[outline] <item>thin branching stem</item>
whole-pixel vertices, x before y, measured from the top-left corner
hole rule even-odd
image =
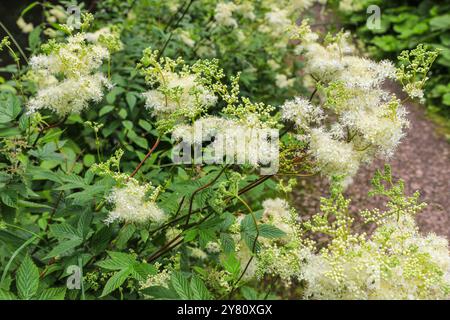
[[[131,175],[130,174],[130,178],[134,177],[140,169],[145,162],[151,155],[159,144],[160,142],[160,138],[158,137],[151,149],[149,151],[143,159],[135,169]]]

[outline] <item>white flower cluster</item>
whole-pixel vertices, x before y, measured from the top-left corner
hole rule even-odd
[[[238,29],[239,25],[239,20],[241,17],[252,21],[256,21],[257,30],[262,33],[269,35],[275,40],[275,48],[285,48],[289,40],[286,36],[286,30],[295,20],[298,15],[299,11],[303,11],[310,7],[316,2],[325,2],[322,0],[318,1],[314,0],[298,0],[294,1],[288,0],[264,0],[257,3],[249,0],[240,0],[238,1],[222,1],[218,3],[215,9],[215,21],[218,25]],[[245,26],[245,22],[241,22],[242,26],[237,32],[238,38],[240,33],[243,39],[244,37],[242,30]],[[254,9],[257,5],[257,10]]]
[[[272,199],[267,199],[262,203],[263,209],[263,214],[262,221],[273,225],[288,235],[292,233],[293,231],[291,223],[293,218],[290,206],[289,205],[286,200],[279,198]]]
[[[220,243],[219,243],[215,241],[210,241],[206,244],[205,248],[206,252],[208,252],[210,254],[216,254],[221,252],[221,247]]]
[[[329,246],[318,254],[312,254],[303,267],[303,279],[307,281],[307,287],[305,293],[305,298],[322,299],[443,299],[450,297],[450,259],[447,240],[432,234],[425,236],[420,235],[413,216],[409,215],[403,215],[397,220],[394,216],[385,224],[377,229],[370,239],[361,241],[357,240],[344,242],[340,239],[336,240]]]
[[[110,53],[111,54],[115,52],[123,49],[123,44],[120,39],[120,31],[119,27],[114,25],[110,26],[104,27],[92,33],[86,33],[85,36],[86,40],[90,42],[107,48]]]
[[[352,176],[357,172],[360,160],[358,152],[353,149],[352,145],[344,141],[334,139],[331,133],[327,132],[320,128],[311,129],[310,142],[310,152],[316,160],[319,167],[322,173],[332,175],[347,175]]]
[[[262,243],[262,248],[256,257],[255,268],[255,274],[257,278],[261,278],[265,275],[272,275],[280,278],[285,286],[289,286],[292,282],[292,280],[300,278],[301,272],[301,262],[306,251],[302,245],[298,230],[297,212],[291,209],[287,201],[279,198],[265,200],[262,204],[263,210],[262,222],[272,225],[284,232],[286,234],[283,238],[270,239],[262,238],[258,240]]]
[[[159,191],[150,184],[140,185],[137,180],[130,178],[124,187],[118,187],[114,188],[108,199],[115,207],[109,214],[105,222],[109,224],[117,220],[121,222],[141,224],[151,222],[151,223],[160,224],[164,222],[167,218],[167,216],[162,209],[161,210],[155,202],[155,199]]]
[[[162,287],[168,288],[169,287],[170,279],[173,271],[166,268],[161,268],[161,263],[160,265],[158,262],[154,264],[156,268],[160,271],[154,275],[150,275],[145,281],[141,281],[140,285],[142,289],[145,288],[157,286]]]
[[[215,13],[214,18],[216,23],[221,26],[235,28],[239,27],[238,20],[232,14],[238,14],[244,18],[252,21],[256,19],[255,10],[254,6],[252,1],[244,0],[246,1],[235,1],[237,2],[229,1],[222,1],[218,3],[215,9]]]
[[[16,22],[17,26],[20,28],[23,33],[30,33],[32,30],[33,32],[34,27],[32,23],[28,23],[22,18],[24,17],[19,17],[19,18]]]
[[[305,283],[302,293],[302,298],[313,299],[448,299],[450,294],[450,257],[447,240],[434,234],[423,235],[419,232],[414,216],[425,206],[418,202],[419,193],[409,198],[399,194],[391,198],[386,205],[387,211],[376,209],[360,212],[366,222],[375,222],[377,226],[372,236],[352,231],[355,220],[348,211],[350,201],[341,195],[321,200],[321,212],[313,216],[311,220],[299,223],[296,213],[290,209],[287,203],[280,199],[270,199],[263,202],[263,218],[265,222],[269,216],[273,224],[287,233],[287,237],[261,242],[262,246],[256,257],[256,276],[261,279],[265,274],[279,277],[286,286],[291,285],[293,280]],[[316,240],[313,234],[328,235],[328,241]],[[394,189],[398,191],[402,188],[396,185]]]
[[[88,107],[89,101],[99,102],[103,97],[103,88],[111,86],[109,81],[99,70],[104,60],[109,58],[109,52],[105,47],[87,43],[85,34],[79,33],[68,38],[66,43],[48,45],[50,48],[48,53],[33,56],[30,61],[31,69],[29,77],[37,86],[38,90],[36,96],[30,99],[28,106],[29,112],[32,113],[45,108],[50,109],[62,116],[71,113],[78,113]]]
[[[237,10],[239,8],[238,7],[235,3],[231,2],[219,2],[216,7],[215,11],[215,15],[214,17],[217,23],[222,26],[235,28],[239,25],[238,24],[235,18],[233,18],[233,12]]]
[[[195,45],[195,40],[193,40],[189,32],[184,30],[179,30],[178,32],[178,36],[181,41],[189,47],[193,48]]]
[[[356,173],[361,162],[367,162],[377,156],[390,156],[404,135],[404,128],[408,126],[405,109],[395,95],[383,89],[382,84],[389,79],[395,78],[396,70],[390,61],[376,62],[355,56],[353,46],[348,42],[349,33],[338,33],[335,37],[327,36],[324,44],[317,43],[318,35],[311,31],[304,21],[297,31],[302,42],[301,49],[304,53],[306,71],[316,82],[320,99],[320,106],[300,98],[285,103],[281,108],[282,119],[293,123],[298,130],[300,139],[309,143],[310,154],[316,161],[318,170],[329,176],[338,175],[352,176]]]
[[[111,34],[111,28],[109,27],[104,27],[94,32],[87,32],[85,35],[85,39],[90,42],[98,44],[101,37],[102,36],[106,36]]]
[[[288,10],[284,9],[279,9],[278,7],[274,7],[270,12],[266,13],[265,18],[265,24],[261,25],[260,31],[264,32],[269,33],[274,37],[280,36],[285,33],[287,28],[292,24],[291,20],[289,17],[290,14]]]
[[[255,167],[259,167],[263,165],[278,163],[279,148],[277,139],[275,142],[272,138],[278,138],[278,135],[272,137],[273,130],[263,124],[258,122],[254,125],[234,119],[209,116],[196,120],[193,125],[186,125],[184,124],[176,126],[172,132],[172,139],[176,141],[181,141],[192,145],[204,142],[212,141],[205,149],[204,154],[212,156],[209,160],[215,163],[222,163],[225,157],[227,163],[249,164]]]
[[[339,2],[339,10],[344,12],[349,13],[359,11],[363,9],[364,2],[357,0],[342,0],[340,1]]]
[[[52,23],[62,23],[66,21],[68,16],[66,11],[64,7],[60,5],[55,5],[57,6],[53,6],[50,10],[44,12],[47,18],[47,22]]]
[[[292,100],[286,102],[281,108],[281,115],[283,120],[288,121],[293,121],[296,127],[301,129],[306,130],[313,124],[320,124],[320,123],[324,116],[323,110],[319,107],[317,107],[310,103],[307,99],[301,97],[297,97]]]
[[[294,86],[295,78],[289,78],[284,74],[276,74],[275,79],[276,80],[275,83],[277,86],[278,87],[282,89],[282,88],[286,88]]]
[[[284,62],[286,57],[291,56],[294,46],[290,39],[287,29],[296,22],[300,12],[310,7],[316,2],[324,2],[313,0],[263,0],[259,1],[243,0],[218,1],[215,10],[215,18],[214,27],[225,27],[220,30],[224,38],[232,37],[241,44],[243,53],[260,47],[260,54],[266,53],[271,59],[269,63],[274,72],[272,80],[278,88],[289,90],[296,84],[295,71],[297,67],[291,64],[286,65]],[[222,56],[228,56],[227,46],[213,45],[212,41],[202,41],[203,45],[199,46],[197,53],[203,57],[216,56],[219,51]],[[258,73],[261,67],[250,62],[249,66],[242,71],[246,73]],[[186,43],[187,38],[181,40]],[[235,55],[230,50],[230,55]],[[217,39],[219,44],[221,39]]]

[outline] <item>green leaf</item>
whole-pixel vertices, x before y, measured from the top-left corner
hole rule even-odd
[[[66,291],[66,288],[49,288],[44,290],[43,290],[39,296],[38,300],[64,300]]]
[[[173,286],[175,290],[180,297],[180,298],[184,300],[188,300],[191,299],[191,294],[190,285],[186,277],[180,272],[173,272],[171,278],[171,283]]]
[[[194,229],[190,230],[185,231],[185,236],[184,234],[183,241],[186,242],[190,242],[194,240],[198,235],[198,230]]]
[[[128,113],[126,110],[126,109],[123,108],[119,110],[118,115],[123,119],[125,119],[127,117]]]
[[[241,236],[247,246],[251,251],[255,250],[257,253],[261,248],[261,246],[259,242],[257,241],[255,232],[241,232]],[[256,239],[256,243],[255,241]]]
[[[66,199],[73,199],[74,203],[74,204],[83,205],[91,201],[99,194],[103,194],[107,189],[108,188],[103,185],[95,185],[91,186],[87,186],[84,191],[76,192],[73,193],[66,197]]]
[[[110,243],[112,239],[113,234],[112,233],[111,228],[104,226],[94,234],[90,240],[91,240],[90,246],[94,253],[97,254],[104,252]]]
[[[402,22],[394,25],[393,29],[401,35],[397,36],[402,39],[407,39],[414,35],[418,34],[422,34],[427,31],[429,30],[428,25],[426,22],[421,22],[419,17],[415,15],[412,15]]]
[[[133,124],[132,122],[128,120],[124,120],[122,123],[123,125],[126,129],[131,131],[133,128]]]
[[[450,106],[450,93],[445,93],[447,94],[443,95],[442,100],[443,104],[448,105],[446,106]]]
[[[21,134],[21,131],[16,127],[11,127],[13,128],[8,128],[0,129],[0,137],[9,137],[16,136]]]
[[[384,35],[382,36],[378,36],[374,37],[371,41],[372,43],[382,50],[386,52],[396,52],[402,49],[404,44],[395,37],[391,35]]]
[[[8,206],[13,208],[17,208],[17,195],[13,195],[12,193],[8,193],[4,191],[1,194],[1,199],[4,204]]]
[[[272,239],[284,237],[286,235],[283,231],[272,225],[266,224],[262,224],[258,226],[259,230],[259,236],[267,238]]]
[[[15,300],[16,298],[14,294],[10,292],[3,289],[0,289],[0,300]]]
[[[244,231],[252,232],[256,232],[256,229],[255,222],[251,214],[247,214],[241,222],[241,230]]]
[[[112,111],[115,107],[111,105],[107,105],[103,107],[102,107],[99,112],[99,115],[100,117]]]
[[[32,150],[28,153],[44,161],[57,161],[61,162],[65,160],[64,155],[60,153],[57,149],[58,146],[53,142],[49,142],[42,147],[38,147],[37,150]]]
[[[129,254],[118,252],[108,252],[108,253],[111,258],[111,259],[104,260],[97,263],[97,265],[105,269],[112,270],[120,270],[129,268],[133,266],[136,262],[136,261],[135,257]]]
[[[232,274],[234,278],[238,277],[240,273],[240,263],[238,259],[236,257],[234,252],[232,252],[224,257],[223,259],[222,257],[222,263],[226,271],[227,271]]]
[[[49,170],[38,167],[30,166],[27,168],[27,173],[31,175],[33,180],[48,180],[59,183],[62,183],[60,176],[56,173]]]
[[[221,244],[225,254],[228,254],[235,251],[235,243],[232,236],[230,234],[226,233],[221,233],[220,236]]]
[[[154,275],[158,273],[158,272],[157,268],[153,265],[144,262],[142,263],[138,263],[134,265],[132,269],[133,275],[136,279],[141,280],[141,281],[147,279],[150,275]]]
[[[443,46],[445,46],[450,47],[450,33],[448,33],[440,35],[440,40]]]
[[[192,299],[197,300],[209,300],[211,297],[211,295],[206,287],[204,283],[198,276],[194,275],[193,275],[191,279],[190,290],[191,288],[192,295]]]
[[[28,300],[32,298],[36,293],[38,289],[39,283],[39,270],[28,255],[26,255],[17,272],[16,279],[16,284],[19,296],[22,299]]]
[[[83,163],[86,167],[90,167],[94,164],[96,160],[94,155],[90,154],[86,154],[83,158]]]
[[[138,123],[142,128],[148,132],[151,132],[152,128],[152,126],[148,121],[141,119],[140,119]]]
[[[50,251],[45,258],[46,259],[52,258],[58,256],[62,254],[67,254],[67,252],[74,248],[78,246],[82,243],[82,239],[80,238],[76,238],[78,239],[73,239],[65,241],[60,243]]]
[[[88,210],[81,213],[77,225],[77,233],[82,239],[86,238],[90,230],[90,226],[93,218],[92,214],[93,213]]]
[[[254,289],[250,287],[245,286],[241,288],[241,292],[243,296],[246,300],[258,300],[258,292]]]
[[[140,291],[145,295],[151,296],[152,297],[156,299],[177,300],[181,298],[177,295],[177,293],[170,289],[162,286],[153,286],[151,287],[145,288]]]
[[[131,271],[130,268],[128,268],[117,272],[108,280],[106,284],[100,297],[104,297],[118,288],[123,284],[128,277]]]
[[[431,28],[432,31],[450,29],[450,14],[447,14],[439,16],[433,18],[429,21]]]
[[[21,107],[20,102],[18,98],[12,94],[6,94],[6,100],[5,98],[5,94],[4,96],[0,96],[0,123],[8,123],[14,120],[18,116],[21,111]]]
[[[136,105],[137,99],[135,95],[135,94],[129,92],[129,93],[126,94],[126,99],[127,103],[130,108],[130,110],[133,110],[134,106]]]
[[[39,26],[38,26],[32,30],[29,35],[29,45],[31,50],[33,51],[37,49],[41,41],[40,38],[41,31],[41,27]]]
[[[30,201],[24,200],[18,200],[18,204],[22,207],[28,208],[43,209],[52,210],[52,207],[48,205],[42,203],[38,203]]]
[[[128,131],[127,136],[128,138],[142,148],[147,150],[148,148],[148,143],[147,139],[144,138],[139,136],[133,131]]]
[[[217,238],[216,237],[214,230],[210,229],[198,229],[199,239],[199,243],[201,247],[205,247],[206,246],[208,242],[213,241]]]
[[[108,103],[109,104],[113,104],[115,101],[117,96],[121,94],[125,91],[125,89],[121,87],[115,87],[107,94],[106,99]]]
[[[125,224],[119,232],[116,242],[116,247],[119,249],[123,249],[125,248],[127,243],[133,235],[136,230],[136,228],[134,224]]]
[[[75,228],[70,225],[66,223],[63,223],[59,224],[54,224],[50,226],[50,232],[54,237],[62,239],[77,239],[81,240],[81,235]]]

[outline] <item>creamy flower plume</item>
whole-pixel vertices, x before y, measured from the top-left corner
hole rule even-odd
[[[146,184],[140,185],[135,179],[131,178],[124,187],[117,187],[116,186],[109,197],[109,201],[114,205],[114,209],[110,211],[105,222],[109,224],[117,220],[121,222],[142,224],[151,222],[152,223],[160,224],[166,220],[167,216],[162,209],[157,206],[154,199],[158,192],[151,184]]]
[[[314,107],[314,102],[308,102],[299,98],[285,103],[281,108],[282,119],[294,122],[302,140],[308,143],[309,153],[315,161],[317,170],[329,176],[340,175],[351,176],[356,173],[361,162],[369,162],[376,156],[391,156],[401,139],[408,124],[405,109],[395,95],[385,90],[382,86],[386,81],[396,77],[396,69],[390,61],[377,62],[356,56],[349,40],[349,33],[341,32],[334,36],[327,36],[322,44],[317,41],[318,37],[310,28],[305,20],[300,26],[293,28],[295,35],[302,41],[301,48],[306,59],[305,64],[306,71],[316,82],[317,92],[320,99],[321,106]]]
[[[103,98],[103,88],[112,86],[107,78],[98,70],[102,64],[104,60],[109,58],[109,51],[104,46],[87,44],[85,34],[79,33],[68,38],[66,43],[51,45],[48,53],[33,56],[30,60],[31,70],[28,75],[28,78],[35,83],[38,89],[36,96],[30,99],[28,106],[29,112],[35,112],[39,110],[47,108],[61,115],[66,115],[70,113],[78,113],[87,107],[91,101],[98,102]]]
[[[256,126],[251,126],[238,120],[214,117],[205,117],[199,119],[192,125],[180,125],[175,127],[172,133],[172,139],[176,141],[181,141],[185,143],[201,145],[202,142],[211,142],[205,147],[204,154],[204,160],[214,163],[222,163],[223,160],[229,163],[249,164],[255,167],[271,164],[277,164],[279,153],[277,140],[273,141],[271,135],[275,132],[261,123]]]
[[[390,300],[405,299],[442,299],[447,298],[450,291],[450,259],[447,240],[432,234],[425,236],[420,235],[413,216],[403,215],[397,220],[394,216],[384,225],[378,228],[369,240],[354,238],[345,242],[341,239],[335,240],[329,247],[318,254],[311,254],[303,268],[303,278],[308,284],[305,293],[305,298],[320,299],[386,299]]]
[[[230,27],[235,28],[238,26],[237,20],[233,18],[233,13],[238,7],[237,5],[232,2],[219,2],[216,7],[215,11],[215,15],[214,17],[217,23],[226,27]]]

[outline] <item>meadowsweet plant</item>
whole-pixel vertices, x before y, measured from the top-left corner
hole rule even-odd
[[[383,173],[378,171],[373,180],[373,189],[370,195],[382,195],[388,198],[385,210],[379,209],[365,210],[358,214],[363,217],[365,223],[374,223],[377,229],[370,235],[355,231],[356,219],[349,211],[350,200],[343,197],[339,184],[333,188],[331,197],[321,199],[321,211],[310,220],[300,223],[295,222],[296,213],[292,215],[287,225],[290,229],[287,245],[269,243],[258,255],[257,275],[260,277],[266,273],[280,277],[287,286],[294,281],[305,284],[300,294],[303,298],[312,299],[442,299],[448,297],[450,286],[448,275],[450,259],[447,240],[433,234],[424,236],[419,233],[414,217],[425,205],[418,200],[418,192],[410,197],[403,195],[403,182],[393,180],[388,166]],[[277,214],[289,212],[288,206],[280,198],[265,204],[266,211],[276,209]],[[329,236],[325,243],[319,240],[318,234]]]
[[[140,46],[141,50],[150,45],[154,48],[164,48],[165,54],[174,59],[180,56],[191,65],[199,59],[207,59],[218,58],[227,76],[231,76],[241,72],[241,84],[244,90],[253,96],[259,96],[258,101],[269,103],[279,102],[303,86],[296,76],[301,66],[301,62],[290,59],[296,47],[285,30],[290,25],[296,22],[299,14],[310,15],[308,9],[322,1],[280,1],[266,0],[262,1],[232,0],[183,1],[179,0],[159,1],[153,0],[148,3],[137,1],[129,10],[125,34],[134,35],[134,39],[140,38],[140,42],[132,41],[128,45]],[[111,2],[105,2],[105,11],[110,12],[117,9],[117,22],[121,19],[120,12],[126,10],[126,5],[115,1],[112,9]],[[110,23],[112,17],[105,15],[104,23]],[[153,10],[146,10],[146,5],[151,5]],[[260,85],[252,85],[257,80]]]
[[[339,1],[329,0],[328,4],[335,9],[335,13],[341,23],[355,32],[366,52],[375,58],[393,58],[400,55],[406,60],[421,59],[436,60],[430,70],[424,73],[410,74],[413,78],[407,87],[407,93],[420,101],[426,106],[426,110],[435,117],[441,117],[444,123],[448,122],[450,99],[450,86],[447,85],[449,81],[450,52],[446,36],[448,28],[448,13],[450,8],[448,3],[440,3],[428,0],[423,0],[418,2],[353,0]],[[377,29],[371,29],[368,24],[372,21],[372,15],[366,14],[367,10],[374,5],[378,6],[381,10],[381,16]],[[422,92],[424,87],[420,80],[424,77],[429,77],[425,86],[426,90]],[[435,58],[429,51],[438,51],[439,55]],[[423,55],[425,47],[429,53]],[[419,43],[422,49],[415,49]],[[419,54],[415,59],[414,53]],[[411,51],[411,55],[405,53]]]
[[[43,53],[32,57],[30,61],[31,69],[27,77],[37,86],[37,93],[28,103],[28,108],[31,113],[44,108],[49,109],[62,116],[72,113],[78,113],[89,106],[89,102],[99,102],[103,97],[104,88],[113,86],[99,69],[105,60],[109,59],[111,50],[120,48],[120,40],[113,41],[103,36],[97,44],[91,44],[86,41],[86,33],[76,33],[68,37],[65,43],[48,42],[42,49]]]
[[[209,88],[207,83],[202,84],[202,80],[207,82],[207,78],[202,78],[202,70],[183,65],[178,73],[176,70],[184,61],[180,58],[175,61],[166,57],[158,61],[159,52],[146,49],[138,67],[142,68],[142,72],[145,77],[147,83],[152,86],[158,86],[155,89],[148,91],[143,94],[146,100],[146,107],[152,111],[152,113],[163,121],[165,120],[173,123],[173,125],[183,119],[194,119],[216,103],[217,98]],[[224,76],[221,70],[217,70],[217,74],[211,75],[219,79]],[[217,62],[214,62],[213,68],[217,69]]]
[[[402,181],[393,182],[389,169],[383,173],[377,172],[373,181],[374,187],[372,194],[380,194],[388,196],[387,211],[377,209],[360,212],[366,222],[373,222],[378,226],[368,240],[366,235],[352,232],[353,219],[348,212],[348,201],[340,194],[335,194],[329,199],[323,200],[322,205],[323,214],[315,216],[311,221],[304,224],[305,229],[330,235],[332,239],[329,244],[310,257],[306,258],[307,262],[303,269],[303,276],[307,283],[305,297],[318,299],[442,299],[448,296],[450,283],[448,278],[449,264],[448,243],[446,239],[432,234],[425,236],[419,233],[414,217],[425,205],[419,202],[417,193],[410,197],[404,197]],[[337,219],[330,224],[328,220],[331,214]],[[386,189],[383,183],[391,185]]]
[[[395,79],[397,71],[393,64],[388,61],[375,62],[355,55],[355,49],[348,39],[350,33],[340,32],[335,35],[327,35],[320,43],[318,35],[311,31],[307,21],[303,21],[301,26],[293,28],[294,37],[301,40],[302,51],[306,59],[305,70],[311,78],[318,96],[317,100],[298,97],[285,103],[281,108],[282,119],[292,123],[298,139],[304,141],[308,146],[307,154],[315,160],[317,169],[331,176],[338,175],[345,175],[349,177],[356,173],[361,163],[370,162],[374,157],[381,156],[388,157],[392,154],[404,134],[404,130],[408,125],[405,108],[395,94],[387,91],[381,86],[390,79]]]
[[[162,133],[170,132],[173,140],[183,143],[183,155],[178,155],[179,148],[175,148],[175,162],[181,156],[184,163],[199,162],[198,156],[191,157],[191,146],[196,144],[198,150],[204,142],[211,142],[203,153],[211,155],[205,161],[209,163],[229,163],[248,164],[257,167],[264,163],[273,165],[270,172],[275,173],[277,169],[278,151],[278,131],[269,129],[275,128],[276,123],[271,114],[275,110],[271,106],[260,103],[253,103],[247,98],[240,97],[239,76],[233,77],[231,87],[223,82],[224,74],[223,70],[219,68],[217,60],[200,60],[191,67],[185,64],[181,58],[175,60],[165,57],[158,60],[159,52],[146,49],[138,67],[145,77],[147,83],[155,88],[143,94],[146,100],[146,106],[158,120],[157,125]],[[222,117],[207,115],[208,109],[217,109],[216,104],[223,102]]]
[[[399,78],[409,93],[408,84],[422,89],[434,55],[421,46],[401,58],[402,67],[396,69],[390,61],[377,62],[358,56],[347,32],[321,34],[314,32],[304,18],[299,25],[295,23],[300,13],[303,18],[317,1],[174,1],[99,1],[94,14],[81,14],[80,28],[74,28],[63,6],[43,4],[45,23],[33,22],[28,56],[11,38],[2,40],[0,49],[6,48],[16,64],[5,68],[12,76],[0,81],[0,299],[248,299],[285,298],[312,299],[448,299],[449,289],[449,257],[446,239],[419,233],[414,217],[424,206],[417,195],[405,196],[403,183],[393,180],[389,169],[375,174],[371,194],[387,197],[386,207],[350,213],[350,201],[341,194],[360,166],[378,157],[390,157],[401,140],[408,122],[404,103],[382,85]],[[297,179],[320,174],[331,180],[331,197],[321,199],[320,211],[308,218],[292,206],[292,193],[302,187]],[[27,13],[35,9],[34,5],[22,13],[24,31],[29,31]],[[368,224],[375,226],[372,234],[362,232]]]
[[[423,88],[425,83],[429,78],[427,76],[433,63],[436,59],[438,55],[438,50],[429,51],[421,44],[416,49],[409,51],[403,51],[398,58],[401,63],[396,75],[398,80],[403,84],[405,92],[412,98],[418,98],[423,102],[425,102]]]

